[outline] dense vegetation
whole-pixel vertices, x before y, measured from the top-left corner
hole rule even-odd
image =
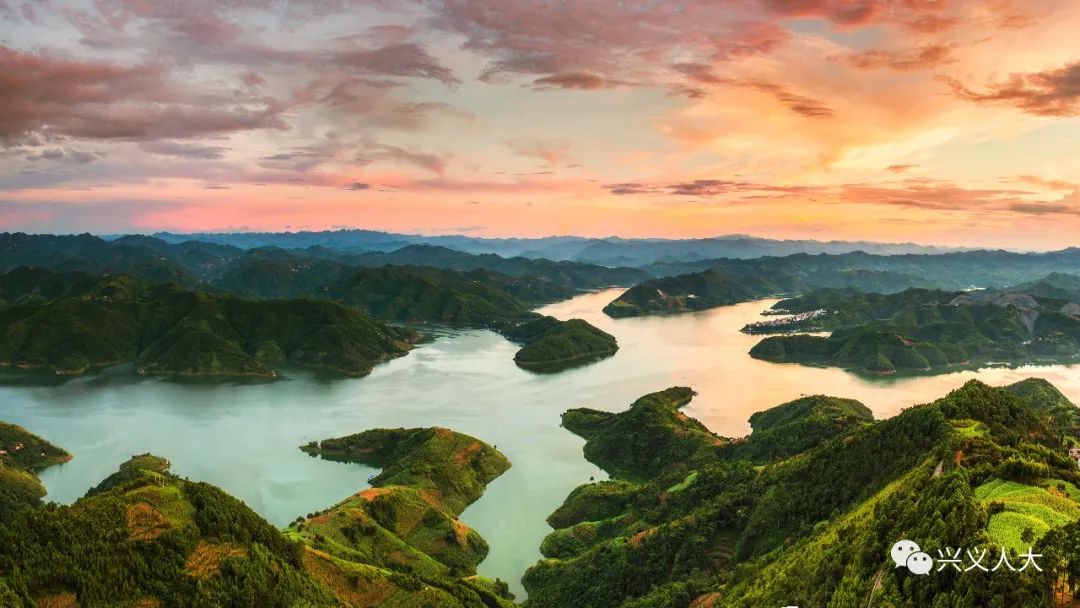
[[[712,457],[724,441],[716,437],[697,421],[682,414],[678,409],[690,402],[693,396],[691,389],[684,387],[673,387],[661,392],[649,394],[636,400],[626,412],[616,414],[585,408],[569,410],[563,414],[562,421],[564,427],[587,440],[584,450],[586,458],[619,478],[633,480],[644,479],[671,467],[687,467]]]
[[[486,270],[513,277],[529,277],[541,279],[563,288],[579,290],[615,286],[629,286],[649,278],[649,274],[636,268],[603,266],[573,261],[556,261],[540,258],[513,257],[507,258],[491,253],[476,255],[436,245],[416,244],[389,252],[368,252],[360,254],[345,253],[331,249],[320,249],[338,260],[346,263],[365,266],[404,265],[451,269],[461,271]]]
[[[571,262],[470,254],[441,247],[405,246],[395,251],[360,252],[326,248],[284,249],[273,247],[242,248],[204,241],[167,242],[153,237],[134,235],[108,241],[90,235],[66,236],[15,234],[0,234],[0,273],[30,266],[66,274],[74,290],[56,277],[37,277],[38,285],[26,286],[24,278],[13,277],[0,282],[0,302],[40,303],[79,291],[79,272],[90,275],[127,274],[154,282],[174,282],[183,286],[253,298],[306,298],[333,299],[357,307],[384,320],[445,323],[470,326],[500,328],[531,318],[529,308],[573,296],[578,290],[617,285],[629,285],[649,277],[644,271]]]
[[[482,493],[485,485],[511,466],[499,452],[475,439],[443,429],[380,429],[323,443],[329,456],[360,459],[385,468],[370,488],[321,513],[308,515],[283,534],[235,499],[211,485],[184,480],[170,473],[167,460],[148,454],[135,456],[70,507],[26,505],[0,519],[0,602],[5,608],[58,606],[153,608],[167,606],[310,607],[433,606],[452,608],[500,608],[514,605],[504,583],[471,576],[488,549],[480,536],[456,520],[459,513]],[[48,458],[34,459],[34,467],[63,458],[66,454],[16,427],[3,426],[0,436],[46,451]],[[8,480],[0,473],[0,496],[8,497]],[[9,470],[5,459],[0,472]]]
[[[574,293],[543,282],[508,278],[485,271],[475,271],[468,273],[411,267],[353,268],[324,288],[324,296],[360,308],[381,319],[414,323],[423,322],[500,329],[536,317],[529,311],[531,305],[569,297]]]
[[[736,278],[762,276],[786,276],[810,286],[821,288],[840,288],[851,287],[866,291],[899,291],[912,287],[948,289],[997,288],[1029,282],[1052,273],[1075,274],[1080,266],[1080,247],[1043,253],[1016,253],[998,250],[983,250],[930,254],[909,252],[893,255],[882,255],[860,251],[836,254],[821,254],[797,253],[780,257],[759,257],[752,259],[713,259],[690,262],[660,262],[644,268],[658,275],[671,275],[713,269]]]
[[[728,305],[772,295],[792,292],[801,289],[802,285],[785,276],[776,274],[735,278],[719,271],[707,270],[699,273],[654,279],[635,285],[606,306],[603,311],[611,317],[625,317],[652,314],[685,312],[701,310]]]
[[[80,374],[92,367],[134,360],[140,373],[275,377],[274,366],[283,362],[327,368],[349,374],[366,374],[377,362],[406,353],[414,333],[382,324],[351,308],[330,302],[307,300],[254,301],[185,290],[173,284],[152,285],[126,276],[103,278],[84,294],[58,299],[43,305],[21,305],[0,309],[0,364],[26,368],[46,367],[60,374]]]
[[[506,337],[524,345],[514,356],[515,363],[522,368],[537,371],[552,372],[588,363],[613,355],[618,349],[617,341],[613,336],[580,319],[561,320],[546,316],[513,327],[503,332]]]
[[[1080,555],[1076,546],[1080,471],[1064,451],[1077,427],[1077,409],[1047,382],[1031,380],[998,389],[973,381],[932,404],[913,407],[888,420],[873,423],[866,408],[855,402],[824,397],[804,398],[755,415],[751,436],[734,442],[708,434],[685,446],[673,439],[705,432],[696,421],[671,417],[672,408],[652,410],[654,446],[663,446],[669,457],[642,468],[641,448],[623,450],[604,432],[622,418],[627,430],[643,417],[638,403],[619,415],[592,411],[568,411],[569,428],[587,437],[586,454],[612,474],[614,480],[581,486],[548,520],[556,529],[542,544],[545,559],[531,568],[524,578],[531,606],[627,607],[776,606],[1052,606],[1054,590],[1075,589],[1080,579]],[[941,571],[922,578],[893,567],[888,550],[900,538],[912,539],[932,555],[946,547],[984,548],[996,558],[1004,546],[1013,564],[1023,563],[1014,549],[1035,545],[1044,571],[1013,572],[1003,569],[990,576]],[[683,403],[689,389],[673,389],[643,398],[654,403]],[[804,442],[803,430],[817,440]]]
[[[504,584],[474,577],[477,564],[487,555],[488,546],[480,535],[457,520],[459,513],[481,496],[487,484],[511,467],[509,461],[494,448],[472,437],[441,428],[375,429],[344,437],[314,442],[302,447],[306,452],[335,460],[355,461],[383,468],[371,481],[371,487],[324,511],[298,520],[287,533],[330,558],[319,566],[324,573],[340,560],[383,571],[381,586],[407,591],[429,586],[447,589],[452,595],[469,599],[465,604],[496,606],[511,603]]]
[[[41,498],[45,495],[45,490],[35,473],[49,466],[71,460],[71,455],[62,449],[18,426],[0,421],[0,523],[8,521],[20,511],[38,506]]]
[[[23,512],[0,530],[0,598],[7,594],[5,606],[30,608],[34,606],[245,606],[249,607],[340,606],[331,593],[302,572],[303,548],[289,540],[238,501],[210,485],[183,480],[163,471],[145,470],[106,491],[81,500],[69,507],[53,505]]]
[[[1012,291],[991,291],[963,293],[916,289],[890,294],[867,294],[851,290],[822,290],[779,302],[774,309],[798,314],[791,319],[749,325],[744,331],[759,333],[832,330],[830,336],[790,335],[768,337],[752,348],[751,356],[769,361],[832,365],[873,373],[893,373],[897,371],[944,371],[952,366],[996,362],[1019,363],[1028,361],[1070,359],[1080,356],[1080,315],[1074,314],[1068,301]]]

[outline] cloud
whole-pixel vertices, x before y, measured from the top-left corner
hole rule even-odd
[[[438,80],[449,85],[459,84],[458,80],[449,69],[445,67],[422,46],[412,43],[395,43],[385,46],[372,49],[354,49],[337,53],[334,57],[334,62],[363,72],[380,75],[429,78]]]
[[[678,182],[629,182],[605,184],[605,188],[613,195],[654,195],[704,199],[716,197],[732,202],[746,201],[773,202],[793,198],[811,203],[824,202],[906,207],[940,211],[1010,211],[1050,213],[1062,205],[1080,208],[1080,200],[1075,192],[1058,200],[1039,200],[1037,194],[1030,191],[1008,188],[973,188],[942,180],[912,179],[879,184],[857,183],[833,185],[787,185],[760,183],[738,180],[704,178]]]
[[[191,90],[170,81],[167,66],[154,64],[125,65],[63,58],[22,52],[8,47],[0,47],[0,121],[0,139],[15,140],[37,131],[79,138],[114,139],[186,138],[254,129],[286,129],[282,116],[284,105],[270,98],[259,97],[235,98],[222,92]]]
[[[141,150],[155,154],[195,160],[215,160],[223,158],[228,149],[220,146],[203,146],[167,140],[142,142],[139,146]]]
[[[567,89],[590,90],[608,88],[613,85],[600,75],[585,71],[559,73],[539,78],[533,81],[533,86],[539,89],[558,88]]]
[[[353,182],[346,187],[347,190],[356,191],[361,191],[370,189],[371,185],[366,183],[358,182]]]
[[[881,69],[886,68],[901,71],[925,70],[936,67],[950,61],[950,56],[953,49],[951,45],[932,44],[912,49],[900,50],[887,50],[873,49],[849,54],[845,58],[848,63],[854,67],[861,69]]]
[[[599,2],[552,3],[523,0],[449,0],[432,4],[434,14],[430,23],[437,28],[465,38],[464,48],[489,60],[479,77],[486,82],[502,82],[519,75],[529,75],[537,88],[568,88],[580,90],[598,90],[615,86],[661,86],[660,78],[664,63],[694,59],[716,61],[765,54],[779,47],[791,37],[785,28],[765,17],[749,2],[740,3]]]
[[[26,156],[26,159],[32,161],[45,160],[69,164],[84,164],[93,162],[103,157],[103,153],[95,151],[87,151],[74,149],[66,147],[56,147],[52,148],[47,148],[35,153]]]
[[[619,183],[605,184],[604,187],[608,189],[611,194],[619,196],[624,195],[655,194],[663,191],[650,185],[640,182],[624,182]]]
[[[877,17],[887,3],[881,0],[764,0],[765,5],[776,13],[786,17],[810,18],[814,17],[826,19],[838,25],[850,26],[867,24]],[[923,3],[918,0],[913,0],[907,4],[914,6]]]
[[[1030,114],[1045,116],[1070,117],[1080,115],[1080,61],[1059,68],[1038,72],[1014,74],[1002,81],[989,83],[983,91],[977,91],[963,84],[957,79],[946,79],[956,95],[962,99],[978,103],[1002,103],[1014,106]]]
[[[436,154],[384,144],[368,144],[357,156],[356,161],[361,164],[367,164],[377,161],[395,161],[415,166],[426,170],[439,176],[444,175],[446,170],[446,159]]]
[[[835,115],[835,111],[823,102],[809,97],[791,92],[787,87],[774,83],[723,77],[716,75],[711,66],[701,63],[690,62],[673,64],[672,69],[688,77],[694,82],[706,85],[725,85],[750,88],[770,95],[792,112],[810,118],[828,118]],[[678,91],[691,97],[705,97],[705,92],[700,89],[678,89]]]
[[[374,108],[368,119],[369,124],[386,128],[408,131],[417,131],[443,120],[458,120],[470,125],[476,117],[472,113],[455,107],[445,102],[405,102],[396,104],[384,110]]]
[[[548,140],[516,139],[506,143],[514,153],[520,156],[536,158],[543,160],[549,165],[553,166],[568,159],[572,146],[570,142],[562,140]]]
[[[916,164],[894,164],[886,167],[886,171],[897,174],[904,173],[920,166]]]
[[[746,85],[763,92],[770,94],[779,102],[788,108],[792,112],[810,118],[830,118],[835,115],[835,111],[823,102],[809,97],[793,93],[783,86],[771,83],[762,83],[758,82]]]

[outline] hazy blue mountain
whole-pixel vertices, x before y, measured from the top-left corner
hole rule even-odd
[[[438,245],[476,254],[493,253],[505,257],[545,258],[558,261],[570,260],[612,266],[642,266],[660,260],[671,262],[689,262],[713,258],[751,258],[769,255],[780,256],[798,253],[842,253],[860,251],[883,254],[922,253],[941,253],[955,250],[904,243],[895,244],[854,241],[773,240],[743,235],[733,235],[696,239],[631,239],[615,237],[593,238],[570,236],[557,236],[537,238],[483,238],[460,235],[433,236],[390,233],[366,230],[338,230],[332,231],[284,233],[208,233],[188,234],[158,233],[153,236],[172,243],[195,240],[252,248],[266,246],[297,248],[319,246],[358,251],[392,251],[410,244]]]

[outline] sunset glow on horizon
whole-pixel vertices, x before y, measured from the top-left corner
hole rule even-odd
[[[878,241],[1043,250],[1076,245],[1080,217],[1080,2],[1043,0],[732,0],[723,2],[466,0],[384,2],[240,0],[0,0],[0,231],[71,233],[324,230],[344,227],[432,234],[534,237],[552,235],[694,238],[739,233],[772,238]]]

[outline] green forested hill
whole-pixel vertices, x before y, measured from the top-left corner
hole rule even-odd
[[[617,341],[613,336],[580,319],[561,321],[552,317],[542,317],[513,327],[503,332],[506,337],[524,345],[515,355],[515,363],[522,368],[536,371],[553,372],[585,364],[613,355],[618,349]]]
[[[332,302],[308,300],[253,301],[184,290],[174,285],[151,285],[123,276],[101,280],[90,292],[37,306],[15,306],[0,310],[0,363],[21,367],[46,367],[63,374],[80,374],[91,367],[134,360],[141,373],[274,377],[274,366],[283,362],[322,367],[352,374],[366,374],[376,362],[406,353],[413,334],[378,322],[355,310]]]
[[[38,506],[45,490],[35,473],[49,466],[70,460],[72,456],[65,451],[19,426],[0,421],[0,523],[10,520],[20,511]]]
[[[539,278],[558,286],[576,290],[616,286],[628,286],[650,278],[649,274],[636,268],[618,267],[614,268],[593,264],[569,261],[556,261],[540,258],[511,257],[507,258],[491,253],[476,255],[435,245],[416,244],[407,246],[391,252],[369,252],[361,254],[352,254],[323,250],[331,256],[346,263],[368,266],[398,265],[425,266],[463,271],[482,270],[492,271],[514,277],[530,277]]]
[[[685,263],[657,263],[646,268],[659,275],[693,272],[711,268],[735,277],[785,275],[808,285],[820,288],[855,288],[865,291],[899,291],[912,287],[948,289],[999,288],[1029,282],[1054,273],[1075,275],[1080,267],[1080,247],[1042,253],[1018,253],[1000,250],[982,250],[940,253],[905,253],[881,255],[862,251],[834,254],[795,253],[790,255],[768,256],[745,259],[711,259]]]
[[[813,313],[786,320],[758,323],[743,328],[750,333],[832,330],[828,337],[803,335],[772,336],[755,345],[750,352],[752,357],[772,361],[839,366],[874,373],[892,373],[898,371],[944,371],[953,366],[991,362],[1020,363],[1031,361],[1080,358],[1080,316],[1069,311],[1067,301],[1010,291],[960,293],[917,289],[891,294],[867,294],[850,290],[823,290],[777,303],[776,310],[794,313]]]
[[[381,319],[409,322],[430,322],[499,329],[536,317],[529,310],[533,305],[571,295],[549,284],[532,282],[524,279],[511,279],[482,271],[467,274],[430,269],[402,267],[352,269],[324,288],[326,297],[360,308]]]
[[[108,241],[90,235],[62,236],[0,233],[0,272],[17,271],[22,274],[0,281],[0,305],[19,303],[32,304],[79,292],[77,273],[85,273],[93,279],[103,276],[124,274],[154,282],[173,282],[187,287],[251,298],[299,298],[332,299],[353,305],[385,320],[446,323],[477,327],[503,327],[527,318],[529,308],[571,297],[580,290],[633,283],[649,277],[643,271],[627,268],[613,268],[581,263],[470,254],[441,247],[413,246],[390,252],[356,252],[316,247],[304,250],[269,247],[247,249],[200,241],[187,241],[174,244],[152,237],[134,235]],[[77,284],[69,287],[48,273],[61,273]],[[30,266],[36,274],[35,285],[25,285]]]
[[[603,311],[611,317],[623,317],[696,311],[728,305],[776,294],[788,293],[801,289],[804,285],[784,275],[776,273],[765,275],[736,277],[710,269],[703,272],[653,279],[638,284],[625,292],[606,306]]]
[[[685,468],[712,457],[724,441],[716,437],[701,424],[681,413],[678,409],[691,401],[694,392],[686,387],[673,387],[661,392],[649,394],[636,400],[626,412],[617,414],[585,408],[570,410],[563,414],[562,421],[564,427],[587,440],[584,452],[587,459],[621,479],[638,480],[653,476],[659,471],[674,467]]]
[[[312,514],[284,532],[271,526],[242,503],[212,485],[182,479],[170,473],[168,460],[148,454],[137,455],[72,506],[27,506],[0,522],[0,605],[5,608],[78,607],[84,608],[245,607],[357,608],[427,606],[443,608],[507,608],[514,605],[505,584],[472,575],[488,549],[481,536],[457,521],[457,514],[482,493],[485,485],[509,467],[509,461],[494,449],[473,438],[444,429],[379,429],[322,444],[343,459],[368,452],[385,469],[370,488],[319,514]],[[0,474],[0,490],[8,489],[7,480]]]
[[[532,605],[541,608],[572,605],[590,608],[817,606],[1053,606],[1052,589],[1074,588],[1080,574],[1078,508],[1080,473],[1061,440],[1076,431],[1077,410],[1044,381],[1032,380],[999,389],[973,381],[932,404],[911,407],[892,419],[873,423],[863,405],[824,397],[805,398],[756,415],[753,434],[735,442],[711,435],[694,421],[671,416],[672,408],[651,415],[652,446],[681,446],[672,439],[700,435],[690,451],[680,448],[642,469],[642,443],[625,434],[608,436],[605,431],[621,419],[629,430],[640,427],[641,405],[619,414],[573,410],[567,413],[567,427],[587,438],[586,453],[616,479],[577,488],[549,520],[556,529],[541,546],[546,558],[531,568],[523,579]],[[934,556],[946,547],[984,548],[997,559],[1003,545],[1016,565],[1019,542],[1045,554],[1044,571],[997,572],[990,576],[938,571],[921,578],[895,567],[888,554],[893,543],[906,537]],[[825,430],[812,445],[795,446],[800,434],[782,432],[799,428]],[[685,401],[644,397],[657,405]],[[684,395],[688,389],[670,389],[658,395]],[[747,450],[757,442],[765,449]]]
[[[474,438],[444,428],[372,429],[350,436],[314,442],[302,447],[306,452],[333,460],[361,462],[384,469],[370,481],[372,486],[323,511],[300,518],[286,531],[288,536],[299,540],[311,549],[307,566],[342,599],[355,598],[360,606],[394,606],[421,605],[426,600],[433,606],[486,606],[490,608],[513,605],[505,584],[475,576],[476,568],[489,549],[482,536],[456,519],[463,510],[482,495],[486,485],[510,468],[510,461],[493,447]],[[387,599],[365,603],[362,598],[375,589]],[[360,582],[348,585],[359,575]]]
[[[141,470],[108,490],[66,506],[52,506],[26,511],[0,529],[0,594],[10,607],[57,606],[105,607],[110,606],[215,606],[340,607],[333,595],[303,572],[303,550],[237,500],[211,485],[183,480],[159,470]]]

